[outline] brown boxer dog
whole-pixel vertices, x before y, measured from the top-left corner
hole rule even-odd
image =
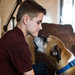
[[[72,53],[67,49],[62,41],[56,37],[51,35],[50,35],[46,38],[42,36],[34,38],[34,43],[36,48],[39,52],[43,53],[47,56],[50,61],[50,62],[57,70],[56,74],[59,75],[75,75],[75,58],[73,54],[74,53]]]

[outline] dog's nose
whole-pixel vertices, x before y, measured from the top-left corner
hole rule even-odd
[[[40,35],[37,37],[39,37],[44,41],[42,42],[47,42],[47,37],[44,36],[44,35]]]

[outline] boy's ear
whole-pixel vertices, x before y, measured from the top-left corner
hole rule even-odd
[[[26,25],[28,22],[29,16],[28,15],[24,15],[23,18],[23,23]]]

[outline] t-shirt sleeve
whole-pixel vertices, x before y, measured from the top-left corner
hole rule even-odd
[[[32,69],[32,66],[31,55],[28,45],[24,43],[22,43],[16,47],[15,48],[15,49],[10,52],[9,53],[11,60],[11,61],[13,65],[19,73],[27,72],[28,71]]]

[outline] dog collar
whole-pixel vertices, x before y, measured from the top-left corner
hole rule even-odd
[[[57,71],[56,74],[60,74],[67,70],[75,65],[75,59],[72,61],[67,65],[63,68]]]

